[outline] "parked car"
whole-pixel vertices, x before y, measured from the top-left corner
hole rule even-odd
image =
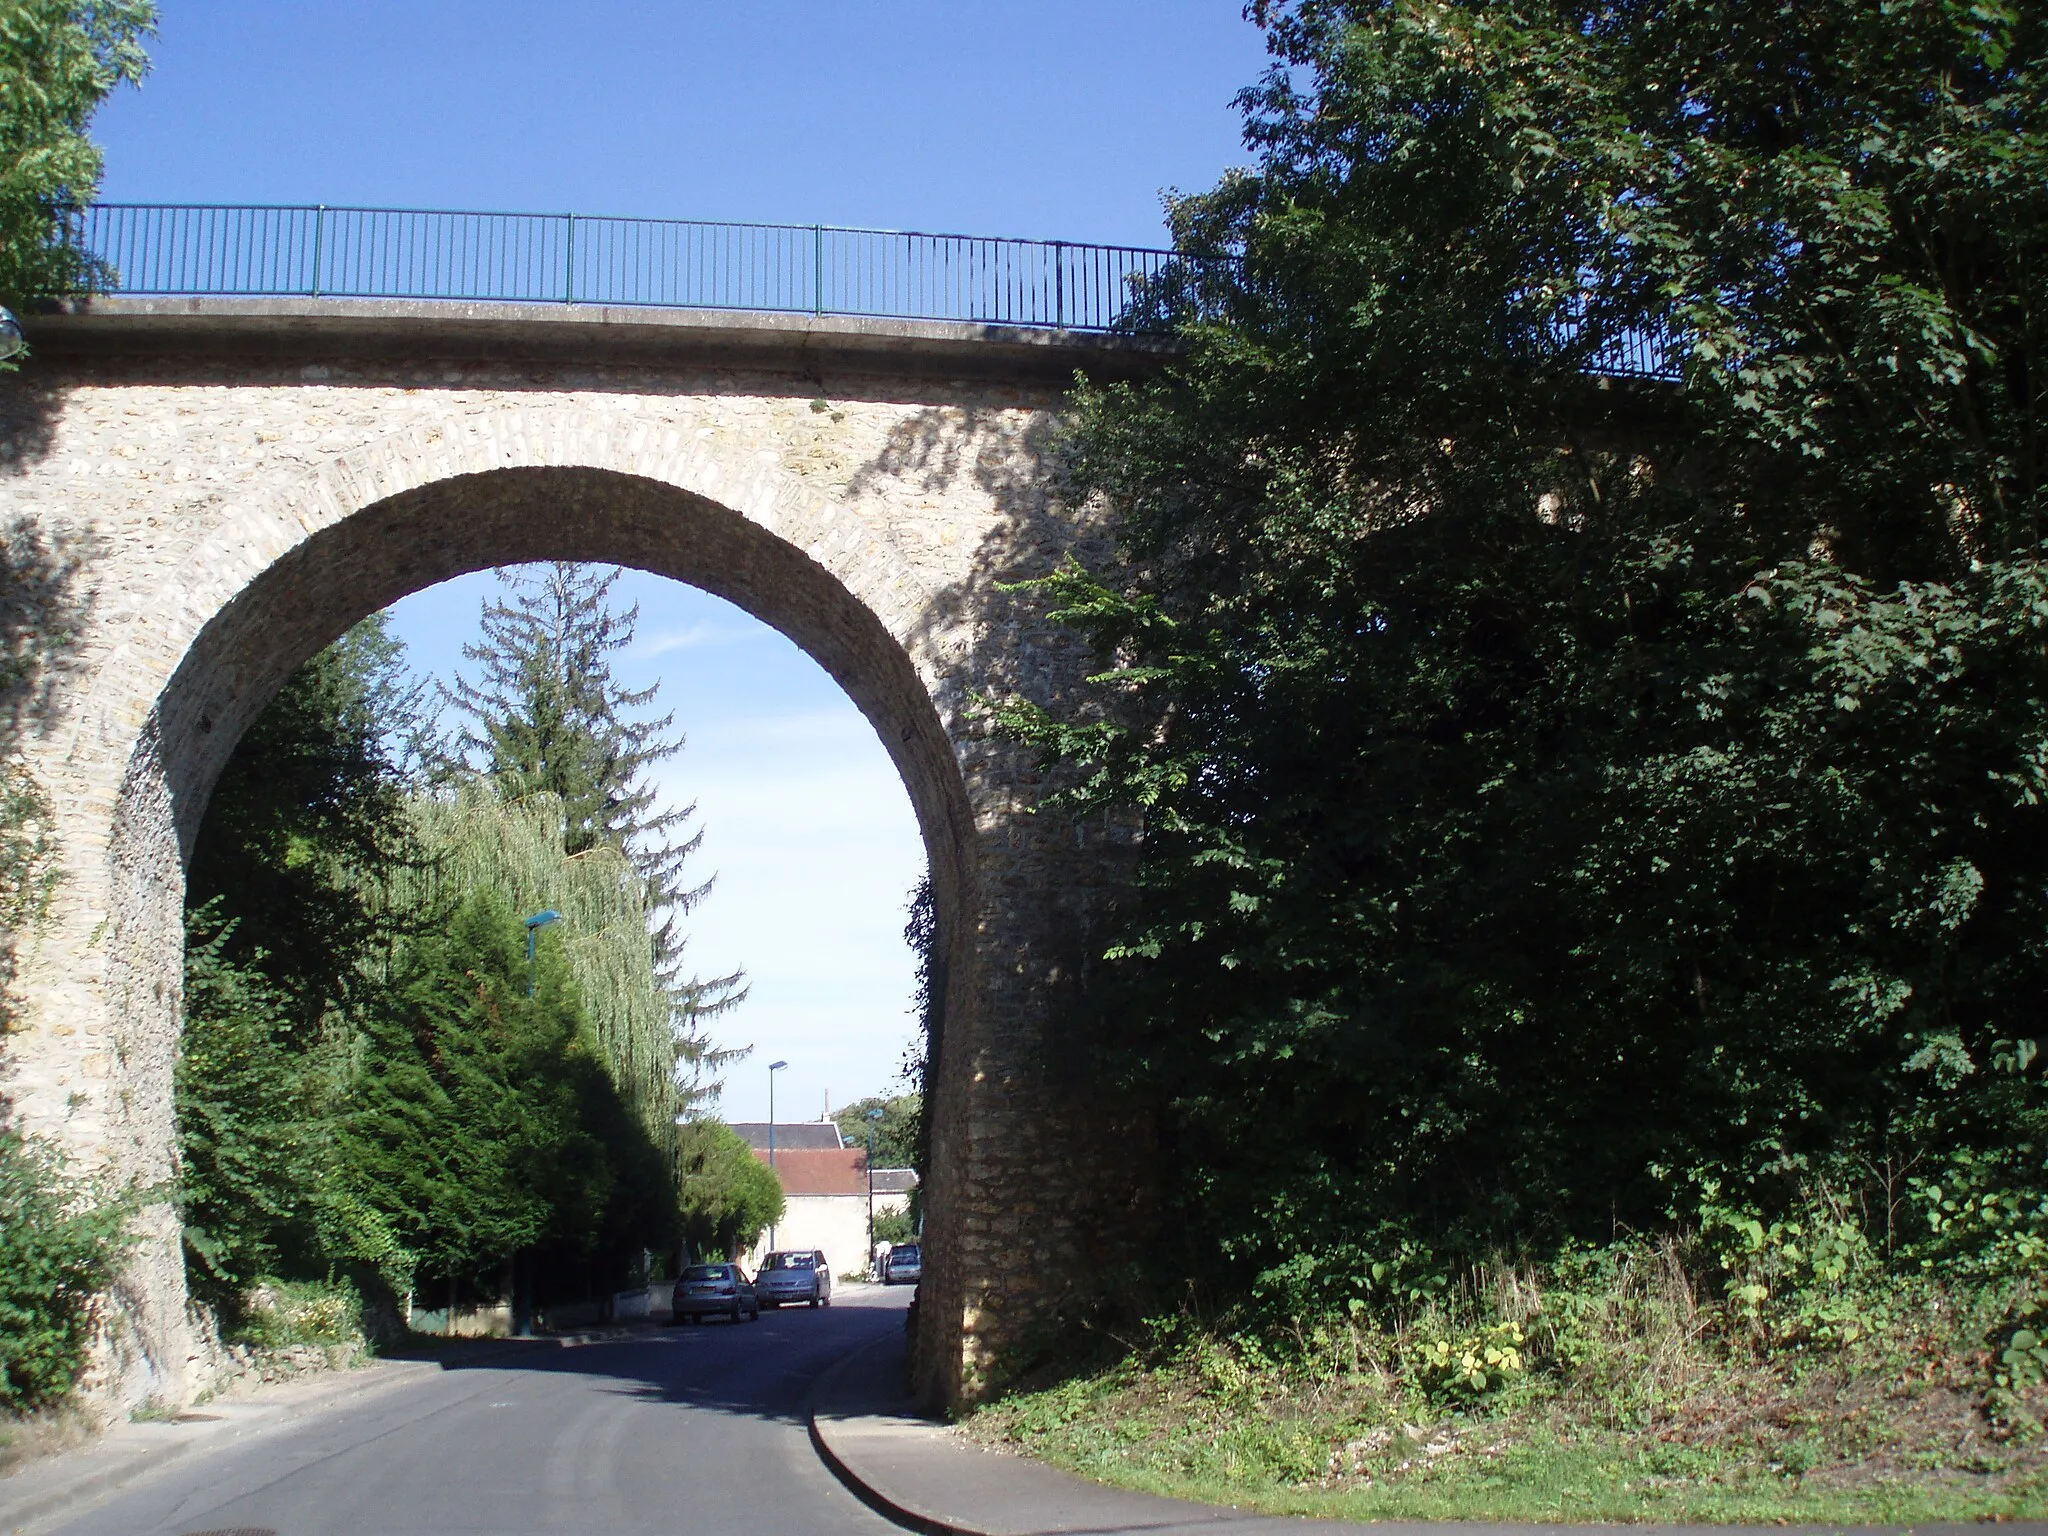
[[[693,1322],[712,1315],[728,1317],[735,1324],[745,1318],[750,1321],[759,1319],[759,1305],[756,1288],[736,1263],[711,1263],[687,1266],[676,1282],[673,1295],[673,1318],[676,1323]]]
[[[883,1284],[909,1283],[913,1284],[921,1280],[921,1244],[912,1243],[894,1246],[885,1256],[883,1266]]]
[[[830,1305],[831,1273],[825,1256],[821,1250],[773,1251],[765,1256],[756,1279],[756,1287],[761,1305],[771,1307],[789,1304]]]

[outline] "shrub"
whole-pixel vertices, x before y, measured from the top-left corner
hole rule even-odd
[[[244,1322],[236,1334],[236,1341],[260,1349],[282,1349],[297,1345],[340,1346],[363,1344],[362,1299],[348,1282],[292,1281],[269,1280],[251,1290],[243,1301]]]
[[[96,1314],[95,1299],[105,1290],[126,1247],[126,1204],[106,1198],[99,1189],[67,1179],[57,1151],[0,1119],[0,1408],[18,1412],[45,1406],[69,1393],[83,1368]]]

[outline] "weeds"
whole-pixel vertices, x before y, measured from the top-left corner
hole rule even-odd
[[[1881,1520],[2037,1514],[2048,1508],[2048,1458],[2040,1428],[2048,1398],[2048,1325],[2025,1282],[1955,1285],[1885,1271],[1826,1221],[1715,1231],[1567,1253],[1544,1264],[1498,1261],[1399,1309],[1369,1309],[1258,1331],[1186,1315],[1153,1322],[1143,1347],[1109,1368],[1033,1383],[971,1419],[966,1432],[1118,1484],[1287,1512],[1370,1518]]]

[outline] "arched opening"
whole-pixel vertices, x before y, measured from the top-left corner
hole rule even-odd
[[[665,576],[723,597],[782,633],[820,663],[868,718],[903,779],[925,840],[943,927],[965,896],[972,818],[962,777],[930,691],[900,641],[830,572],[799,549],[725,507],[661,482],[611,471],[583,468],[519,468],[453,476],[377,502],[309,537],[267,568],[202,629],[158,702],[153,745],[181,852],[189,852],[217,775],[240,736],[294,669],[358,620],[413,592],[477,569],[542,560],[574,560],[626,565]]]
[[[625,565],[687,583],[724,598],[782,633],[825,669],[873,726],[908,794],[926,850],[947,973],[957,981],[965,974],[974,823],[962,777],[930,683],[876,613],[818,560],[722,505],[671,485],[612,470],[526,467],[451,476],[374,502],[315,531],[266,566],[201,626],[156,704],[126,777],[110,854],[118,892],[106,942],[117,1029],[135,1050],[131,1074],[151,1091],[128,1131],[137,1146],[170,1144],[167,1081],[176,1041],[184,863],[191,855],[213,788],[240,738],[295,669],[360,619],[419,589],[492,565],[570,559]],[[176,1238],[161,1232],[158,1279],[140,1290],[163,1294]],[[175,1340],[177,1319],[160,1315],[141,1335]]]

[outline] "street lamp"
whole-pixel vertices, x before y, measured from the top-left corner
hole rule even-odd
[[[538,928],[562,919],[562,914],[550,908],[524,920],[527,937],[529,968],[529,980],[528,997],[534,997],[536,988],[536,937]]]
[[[873,1176],[874,1168],[874,1141],[877,1122],[882,1118],[883,1112],[879,1107],[867,1112],[867,1229],[868,1269],[872,1272],[875,1267],[875,1232]]]
[[[779,1060],[770,1064],[768,1068],[768,1164],[772,1172],[775,1168],[775,1112],[774,1107],[775,1073],[786,1068],[789,1064],[784,1060]],[[776,1244],[776,1227],[772,1222],[769,1233],[769,1251],[774,1251]]]
[[[4,307],[0,307],[0,361],[10,359],[25,351],[27,344],[25,336],[15,315]]]

